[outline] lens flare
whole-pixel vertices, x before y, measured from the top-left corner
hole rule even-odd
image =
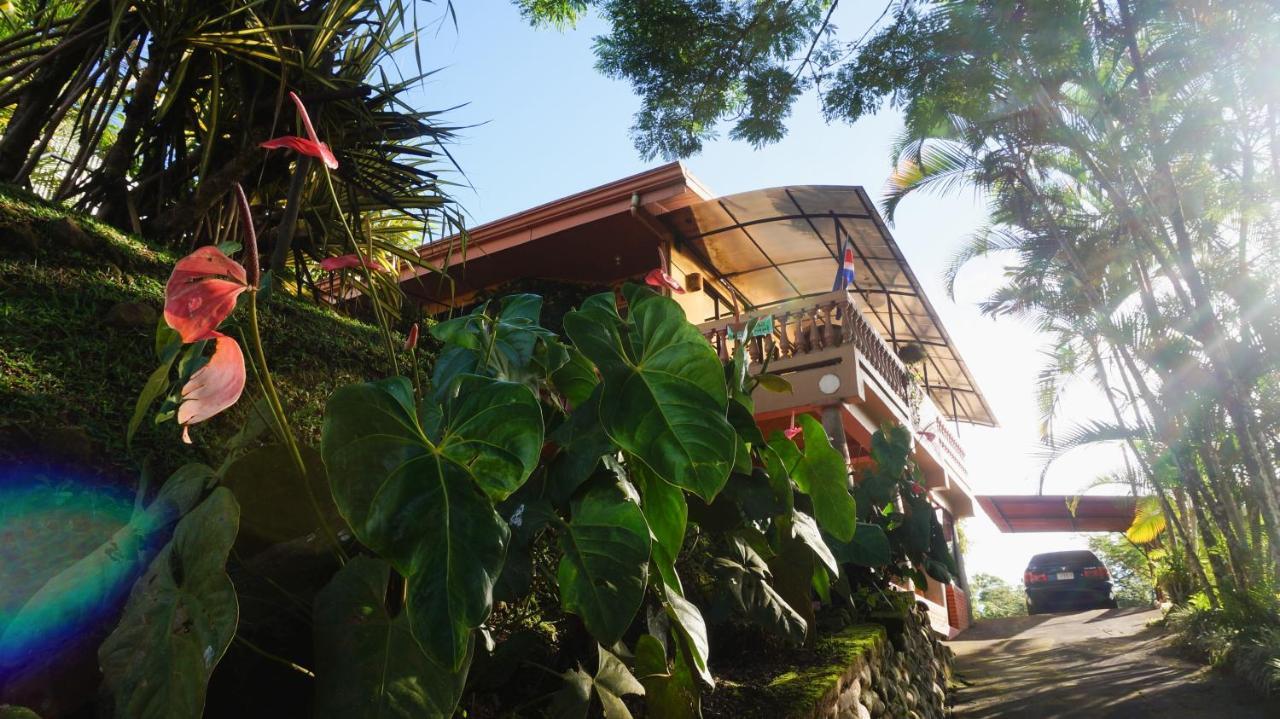
[[[119,487],[69,474],[0,466],[0,681],[54,663],[63,649],[101,630],[119,611],[131,587],[153,554],[166,518],[148,510],[135,512],[132,494]]]

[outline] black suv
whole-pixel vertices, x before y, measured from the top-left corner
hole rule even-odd
[[[1113,609],[1117,607],[1108,570],[1092,551],[1084,550],[1075,550],[1040,554],[1033,556],[1024,574],[1024,585],[1026,589],[1028,613],[1033,615],[1056,609],[1075,608],[1106,608]]]

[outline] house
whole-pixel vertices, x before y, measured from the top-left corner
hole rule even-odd
[[[448,269],[451,284],[424,270],[401,275],[401,289],[429,312],[455,306],[498,286],[528,278],[603,286],[642,277],[659,263],[659,248],[669,260],[668,270],[688,291],[673,296],[721,356],[727,358],[737,344],[746,341],[748,357],[791,382],[791,394],[759,392],[756,418],[765,430],[785,426],[793,413],[809,412],[821,417],[830,437],[854,466],[867,460],[871,434],[885,422],[908,426],[915,438],[914,457],[961,567],[955,522],[975,512],[974,496],[967,485],[964,450],[952,428],[960,423],[995,425],[991,410],[868,195],[860,186],[784,186],[716,198],[679,163],[670,163],[473,228],[466,238],[465,263],[456,243],[442,239],[417,250],[431,266]],[[957,587],[930,582],[915,589],[930,609],[936,631],[951,637],[970,623],[963,573]],[[855,279],[846,291],[833,283],[846,247],[852,249]],[[909,369],[899,358],[907,346],[916,361]]]

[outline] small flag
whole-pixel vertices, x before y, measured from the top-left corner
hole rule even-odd
[[[851,248],[846,246],[844,250],[844,255],[838,278],[838,284],[840,289],[846,288],[854,283],[855,279],[855,273],[854,256]]]

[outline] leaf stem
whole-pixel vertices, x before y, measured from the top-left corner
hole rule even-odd
[[[315,673],[308,669],[292,661],[279,656],[257,645],[238,633],[234,638],[237,642],[254,652],[267,659],[282,665],[292,670],[302,674],[312,679],[316,677]]]
[[[389,323],[383,312],[374,288],[374,271],[371,266],[370,261],[362,250],[352,231],[346,215],[343,211],[329,172],[327,167],[320,163],[327,187],[345,232],[356,254],[361,266],[368,276],[371,302],[377,322],[381,331],[392,367],[394,376],[400,374],[399,366]],[[371,238],[368,257],[371,257],[373,247]]]
[[[271,409],[280,433],[283,437],[297,471],[307,497],[323,533],[332,545],[340,565],[345,563],[347,558],[339,540],[326,518],[312,489],[308,476],[308,471],[295,438],[291,430],[267,363],[260,332],[257,305],[257,288],[251,288],[248,292],[249,329],[253,355],[260,372],[259,378],[264,390],[264,394]]]

